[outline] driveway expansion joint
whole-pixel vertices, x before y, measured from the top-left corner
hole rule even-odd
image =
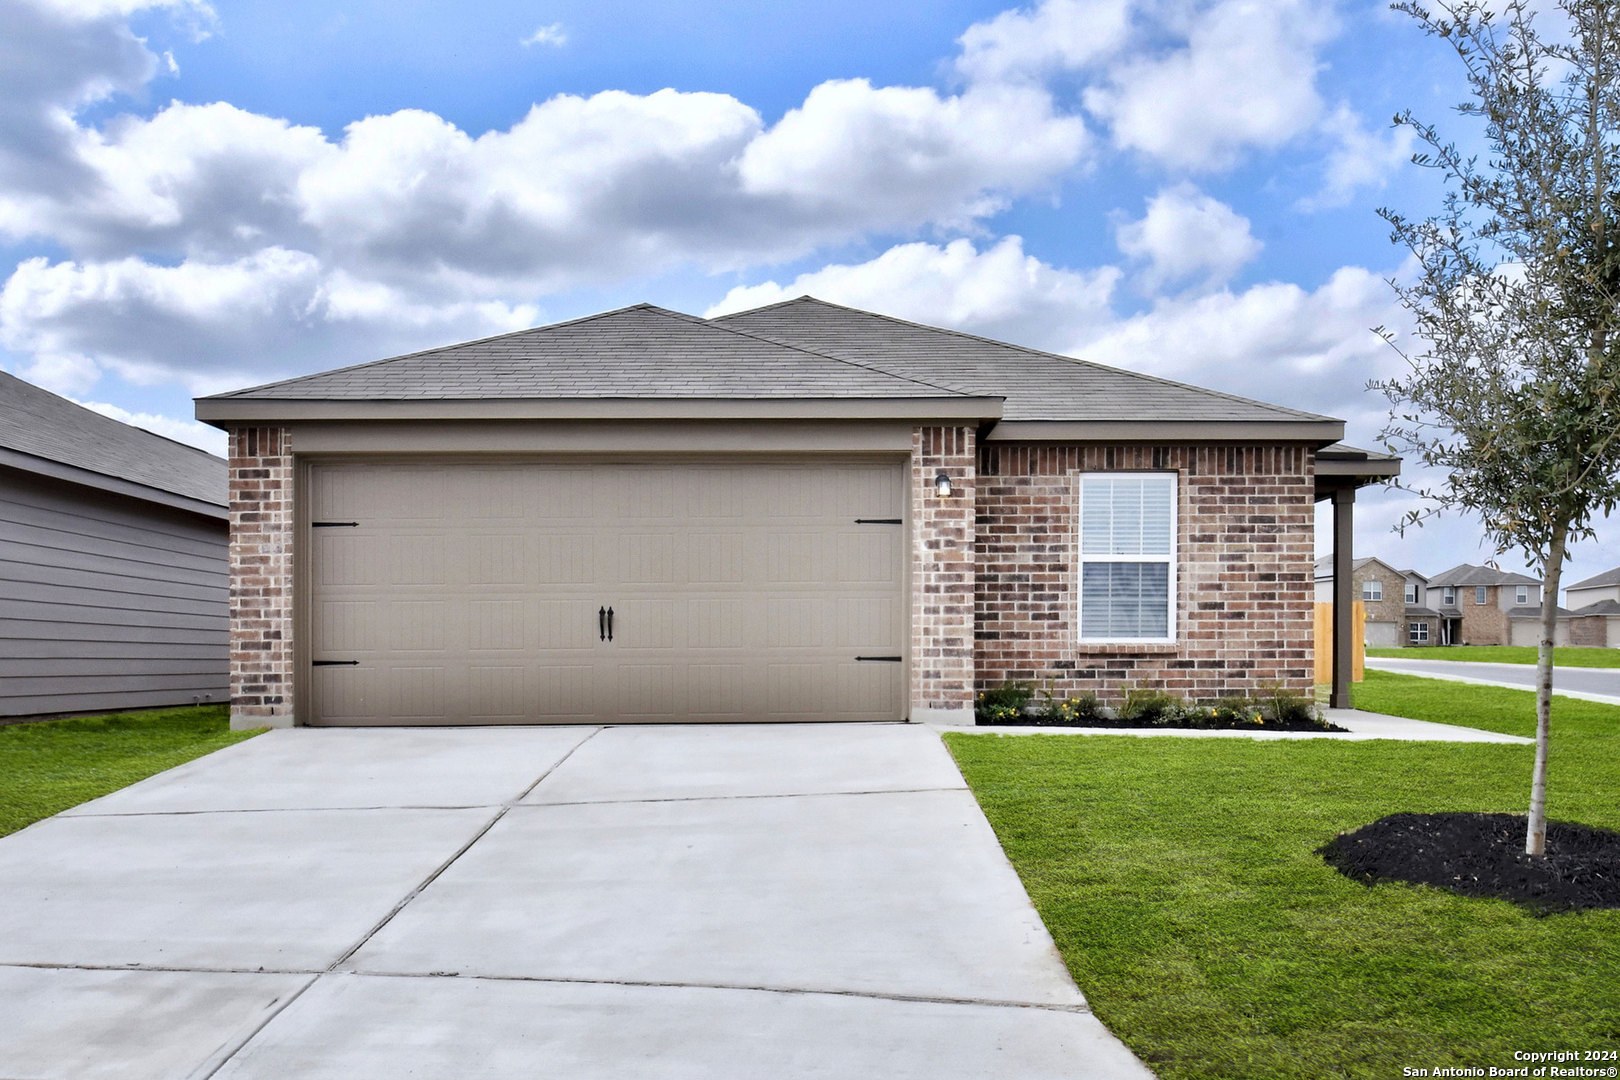
[[[795,799],[852,796],[875,796],[943,792],[965,792],[969,790],[964,783],[958,786],[921,788],[743,794],[646,798],[589,799],[549,802],[533,802],[520,804],[517,808],[528,810],[551,807],[703,802],[720,801]]]

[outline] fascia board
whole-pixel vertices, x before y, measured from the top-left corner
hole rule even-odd
[[[306,400],[230,398],[197,398],[196,419],[223,428],[233,424],[352,420],[808,420],[881,419],[980,421],[1000,419],[1003,398],[953,396],[917,398],[803,399],[518,399]]]
[[[983,438],[988,442],[1137,443],[1214,443],[1303,442],[1327,445],[1342,439],[1345,425],[1339,420],[1203,421],[1108,420],[1104,421],[1001,421]]]

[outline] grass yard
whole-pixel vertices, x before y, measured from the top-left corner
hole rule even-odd
[[[145,711],[0,726],[0,837],[53,814],[257,734],[229,731],[228,706],[220,705]]]
[[[1433,660],[1486,662],[1534,665],[1537,661],[1537,649],[1533,647],[1498,646],[1429,646],[1428,647],[1366,648],[1366,655],[1378,657]],[[1554,647],[1554,666],[1605,668],[1620,668],[1620,649],[1577,647]]]
[[[1341,877],[1312,852],[1333,835],[1397,811],[1523,811],[1528,802],[1531,747],[1466,744],[950,734],[946,739],[1095,1013],[1166,1080],[1403,1076],[1402,1068],[1514,1066],[1515,1050],[1614,1049],[1620,1045],[1620,910],[1535,917],[1506,902],[1460,898],[1442,890],[1396,884],[1368,888]],[[1549,804],[1551,817],[1619,828],[1620,708],[1560,698],[1554,704]],[[1526,735],[1533,725],[1533,694],[1368,671],[1356,704],[1380,712]]]

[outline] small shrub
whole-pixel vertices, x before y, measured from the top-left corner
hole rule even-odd
[[[1224,727],[1235,727],[1242,724],[1257,723],[1261,718],[1261,713],[1257,706],[1246,698],[1233,696],[1220,698],[1210,707],[1213,720]]]
[[[1319,724],[1323,721],[1314,701],[1297,692],[1283,686],[1279,683],[1265,687],[1263,695],[1256,704],[1266,721],[1287,726]]]
[[[1023,722],[1026,707],[1034,695],[1034,688],[1027,682],[1007,681],[1002,687],[980,692],[977,696],[975,706],[976,722],[980,724],[1002,724]]]
[[[1138,725],[1152,725],[1173,722],[1185,708],[1181,699],[1174,695],[1161,690],[1147,689],[1138,689],[1127,692],[1119,717]]]
[[[1089,691],[1060,700],[1047,693],[1042,693],[1042,701],[1037,717],[1037,722],[1054,725],[1073,726],[1092,726],[1106,719],[1107,713],[1095,693]]]

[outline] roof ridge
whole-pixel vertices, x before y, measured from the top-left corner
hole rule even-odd
[[[877,365],[823,352],[797,343],[782,341],[754,331],[719,325],[713,320],[678,312],[667,312],[690,321],[738,335],[832,361],[918,385],[940,390],[950,395],[969,398],[988,398],[1001,396],[990,394],[974,394],[944,386],[924,379],[887,370]]]
[[[299,383],[311,379],[375,367],[415,358],[446,350],[487,343],[521,335],[551,330],[587,322],[639,309],[650,309],[668,314],[672,313],[649,303],[642,302],[559,322],[525,328],[461,342],[454,342],[388,357],[295,376],[209,396],[213,398],[228,398],[250,394],[259,390]]]
[[[846,305],[837,304],[806,294],[793,299],[715,317],[715,320],[731,318],[799,303],[807,302],[871,317],[919,329],[994,345],[1041,357],[1119,374],[1145,381],[1255,406],[1298,417],[1327,420],[1336,418],[1319,415],[1229,393],[1084,359],[1051,352],[949,328],[933,326]]]

